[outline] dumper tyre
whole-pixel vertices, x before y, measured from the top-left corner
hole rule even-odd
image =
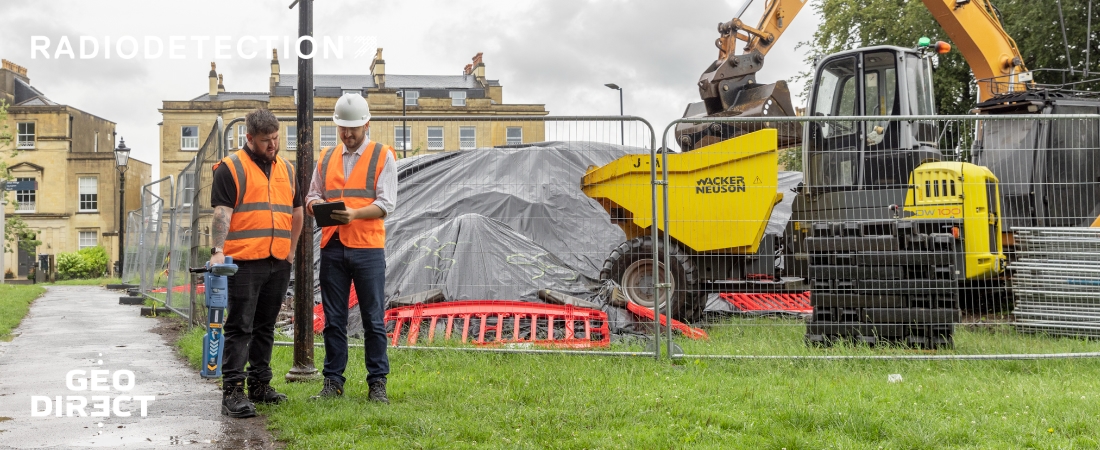
[[[627,298],[641,306],[652,308],[656,296],[652,288],[652,274],[654,246],[652,236],[644,236],[625,241],[612,251],[606,260],[600,273],[600,280],[612,280],[619,284]],[[672,290],[671,295],[673,318],[685,322],[693,322],[702,318],[705,297],[696,293],[698,283],[696,266],[691,258],[674,242],[669,249],[672,279]],[[663,241],[659,241],[657,247],[659,255],[663,255]],[[659,263],[660,273],[664,273],[663,264]],[[663,298],[661,312],[665,311]]]

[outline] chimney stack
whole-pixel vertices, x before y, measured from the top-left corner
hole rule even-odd
[[[216,97],[218,93],[218,86],[219,82],[215,62],[211,62],[211,69],[208,76],[209,86],[209,90],[208,94],[212,97]]]
[[[465,66],[463,73],[466,75],[473,75],[478,83],[482,85],[486,85],[485,76],[485,65],[483,61],[483,53],[479,51],[472,59],[472,63]]]
[[[272,76],[270,86],[267,87],[271,89],[271,95],[275,96],[275,86],[278,86],[279,75],[278,62],[278,48],[272,48]]]
[[[30,84],[27,74],[27,69],[10,61],[3,59],[0,68],[0,99],[11,105],[14,101],[15,83],[15,79],[21,79],[25,84]]]
[[[370,69],[375,85],[379,88],[385,88],[385,63],[382,54],[383,48],[378,48],[371,64]]]
[[[217,88],[219,93],[224,92],[225,92],[225,88],[223,82],[223,75],[219,73],[218,78],[218,84]]]

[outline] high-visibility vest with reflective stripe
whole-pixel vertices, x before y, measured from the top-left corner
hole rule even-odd
[[[286,260],[290,253],[292,225],[293,202],[296,187],[294,167],[280,156],[272,163],[270,179],[251,158],[246,150],[241,149],[214,165],[215,170],[219,164],[226,164],[233,176],[237,189],[237,198],[223,250],[224,254],[236,260],[258,260],[273,257]]]
[[[365,207],[375,203],[377,183],[386,163],[386,153],[394,153],[391,147],[370,141],[366,146],[347,179],[345,179],[343,158],[344,148],[342,143],[324,151],[318,165],[317,175],[324,178],[324,197],[327,202],[343,201],[347,209],[356,209]],[[345,225],[322,228],[322,238],[321,247],[325,247],[333,235],[338,231],[340,241],[344,246],[352,248],[385,248],[385,234],[384,221],[380,219],[359,219]]]

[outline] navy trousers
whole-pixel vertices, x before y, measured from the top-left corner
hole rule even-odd
[[[322,301],[326,322],[323,332],[325,349],[323,376],[343,384],[346,380],[343,374],[346,368],[348,357],[347,323],[349,310],[348,302],[352,281],[356,290],[364,331],[365,362],[368,382],[385,379],[389,372],[386,331],[384,321],[384,297],[386,264],[384,249],[359,249],[346,247],[334,236],[321,251],[320,278]]]

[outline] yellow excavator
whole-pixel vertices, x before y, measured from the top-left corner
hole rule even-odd
[[[656,215],[650,212],[649,157],[633,155],[590,170],[581,181],[584,192],[601,203],[629,238],[606,259],[601,277],[621,283],[629,299],[647,306],[671,301],[674,317],[688,321],[700,318],[707,292],[764,289],[813,291],[816,324],[855,322],[858,328],[821,328],[809,331],[807,339],[855,333],[882,333],[928,345],[950,342],[951,326],[958,316],[957,287],[962,279],[994,276],[1003,270],[998,179],[991,171],[968,163],[942,162],[935,124],[887,120],[874,122],[849,119],[853,116],[934,115],[930,57],[950,46],[922,42],[918,48],[879,46],[841,52],[818,60],[807,112],[823,119],[803,126],[709,123],[678,126],[675,134],[683,152],[668,154],[670,225],[664,230],[659,202]],[[795,115],[785,82],[761,86],[755,79],[766,54],[803,6],[804,0],[766,1],[764,16],[755,28],[737,18],[719,25],[719,58],[706,69],[698,84],[702,102],[688,107],[685,117],[778,117]],[[795,200],[787,236],[764,234],[773,206],[787,193],[777,192],[777,150],[803,144],[805,180]],[[666,250],[649,237],[654,225],[671,239],[669,278],[655,281],[672,286],[664,298],[649,288],[654,263],[665,273],[663,263],[652,259],[653,252]],[[935,15],[932,3],[954,4],[955,12],[981,6],[979,1],[924,0]],[[776,271],[777,248],[781,254],[789,278]],[[898,293],[883,302],[868,300],[892,289]],[[1009,73],[1017,77],[1026,71],[1021,64],[1010,64]],[[860,328],[870,320],[890,320],[871,330]],[[745,42],[744,53],[734,54],[736,42]],[[855,318],[865,309],[874,317]],[[965,16],[954,16],[966,30]]]

